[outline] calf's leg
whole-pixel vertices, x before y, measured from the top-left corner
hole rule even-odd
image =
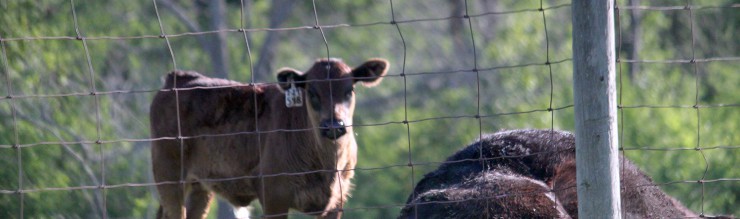
[[[284,190],[285,186],[282,186],[279,182],[279,180],[273,179],[277,177],[263,179],[265,184],[270,186],[258,191],[259,195],[259,200],[262,205],[264,214],[263,218],[278,219],[288,219],[287,213],[289,212],[290,205],[292,200],[285,189]]]
[[[287,214],[289,211],[289,207],[286,205],[279,203],[268,203],[270,202],[263,204],[264,218],[277,219],[286,219],[288,218]]]
[[[167,185],[161,185],[157,186],[160,198],[160,207],[157,214],[157,219],[179,219],[183,218],[185,211],[183,204],[183,191],[182,186],[177,184],[173,185],[169,184]]]
[[[186,213],[188,219],[201,219],[206,218],[210,208],[210,205],[214,197],[213,193],[207,190],[199,183],[193,183],[187,197],[186,203],[187,215]]]
[[[179,182],[181,179],[179,153],[170,153],[169,148],[178,148],[176,142],[170,141],[153,142],[152,149],[152,169],[155,182],[159,183],[164,182]],[[177,183],[173,184],[168,183],[164,184],[156,185],[160,200],[160,208],[157,214],[157,218],[172,219],[179,219],[183,218],[185,213],[184,203],[184,185]]]

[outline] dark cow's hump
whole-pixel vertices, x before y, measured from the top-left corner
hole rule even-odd
[[[525,165],[529,165],[533,162],[538,161],[543,161],[554,157],[551,153],[567,154],[575,151],[575,139],[573,134],[564,131],[544,130],[525,129],[519,130],[500,131],[492,134],[484,134],[481,138],[452,155],[446,160],[445,164],[441,165],[439,169],[450,169],[463,170],[468,173],[476,173],[484,169],[497,168],[512,168],[516,169],[520,162]],[[556,160],[552,162],[560,162],[560,160]]]
[[[549,167],[542,167],[553,162],[543,162],[540,160],[550,158],[552,154],[547,151],[559,151],[566,150],[566,154],[575,148],[573,133],[559,131],[526,129],[528,130],[521,130],[502,131],[491,134],[484,134],[481,138],[452,155],[436,170],[426,174],[422,180],[415,186],[414,195],[432,189],[438,189],[451,184],[459,183],[484,171],[494,170],[513,172],[538,179],[543,179],[552,174],[553,170]]]
[[[491,134],[484,134],[481,138],[449,157],[447,161],[455,161],[467,159],[491,158],[503,156],[525,156],[529,154],[541,152],[543,150],[566,150],[574,148],[575,139],[573,134],[564,131],[548,130],[523,129],[521,130],[513,130],[501,131]]]
[[[207,87],[219,86],[240,85],[244,84],[239,82],[223,79],[215,78],[208,77],[194,71],[182,71],[178,70],[170,73],[165,76],[165,82],[164,89],[173,88],[173,85],[177,84],[177,88]]]
[[[425,191],[442,188],[448,185],[457,183],[476,176],[482,172],[494,170],[514,173],[540,180],[546,180],[554,174],[554,168],[558,166],[563,157],[574,153],[574,137],[571,133],[562,131],[540,130],[525,129],[521,130],[500,131],[492,134],[484,134],[481,138],[450,156],[437,170],[427,173],[424,177],[416,186],[412,194],[407,201],[415,194],[419,194]]]
[[[507,151],[512,154],[501,154],[504,155],[524,155],[532,153],[537,153],[543,150],[559,149],[563,150],[567,149],[574,148],[575,139],[574,135],[568,132],[555,130],[522,129],[520,130],[514,130],[500,131],[493,134],[485,135],[479,141],[484,143],[484,149],[491,150],[504,150],[503,153]],[[523,145],[527,148],[517,148],[517,145]]]
[[[453,184],[449,184],[441,188],[428,190],[421,193],[408,202],[406,207],[402,209],[400,218],[567,218],[567,213],[552,193],[547,185],[537,180],[510,173],[494,171],[484,171],[472,177]]]

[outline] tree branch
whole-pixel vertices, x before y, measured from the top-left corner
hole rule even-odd
[[[201,32],[201,29],[197,23],[192,20],[188,17],[185,9],[184,9],[176,3],[171,1],[172,0],[158,0],[158,2],[162,3],[162,6],[174,13],[174,14],[181,22],[185,24],[189,32]]]
[[[174,14],[176,18],[182,22],[190,32],[201,32],[202,30],[198,24],[187,16],[186,10],[176,3],[170,0],[158,0],[165,8],[169,10]],[[206,46],[208,43],[204,35],[195,35],[196,39],[203,48],[204,51],[208,51],[208,47]]]
[[[70,154],[75,160],[79,162],[82,167],[83,171],[93,184],[94,185],[100,185],[100,184],[91,168],[87,164],[82,156],[73,150],[66,144],[62,144],[64,151]],[[64,142],[64,140],[58,132],[54,130],[47,128],[51,125],[58,127],[60,126],[54,124],[50,124],[47,122],[43,123],[33,119],[26,115],[22,112],[16,110],[16,116],[24,120],[29,122],[37,127],[42,127],[57,138],[60,142]],[[95,190],[96,195],[92,199],[88,199],[91,205],[96,207],[92,209],[95,211],[94,215],[100,215],[102,211],[102,195],[99,190]],[[73,136],[81,142],[82,138],[71,133],[68,133]],[[84,194],[88,194],[87,190],[83,190]],[[10,115],[3,115],[3,117],[7,117]],[[84,143],[82,146],[85,147]]]

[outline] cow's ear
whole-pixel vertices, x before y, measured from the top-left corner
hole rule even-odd
[[[305,75],[301,72],[294,69],[288,68],[283,68],[278,71],[277,78],[278,81],[280,86],[283,90],[285,90],[289,89],[291,85],[290,82],[292,80],[296,87],[301,87],[302,89],[305,85]]]
[[[364,86],[369,87],[375,86],[381,82],[382,78],[387,72],[389,64],[388,60],[381,59],[375,58],[377,59],[371,59],[367,61],[358,67],[352,70],[352,75],[355,79],[354,78],[354,82],[361,82]]]

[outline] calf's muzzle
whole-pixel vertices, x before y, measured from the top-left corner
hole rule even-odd
[[[338,119],[327,119],[329,120],[325,120],[321,121],[320,126],[320,133],[322,136],[331,140],[335,140],[341,137],[346,134],[347,130],[346,132],[345,124],[342,120]]]

